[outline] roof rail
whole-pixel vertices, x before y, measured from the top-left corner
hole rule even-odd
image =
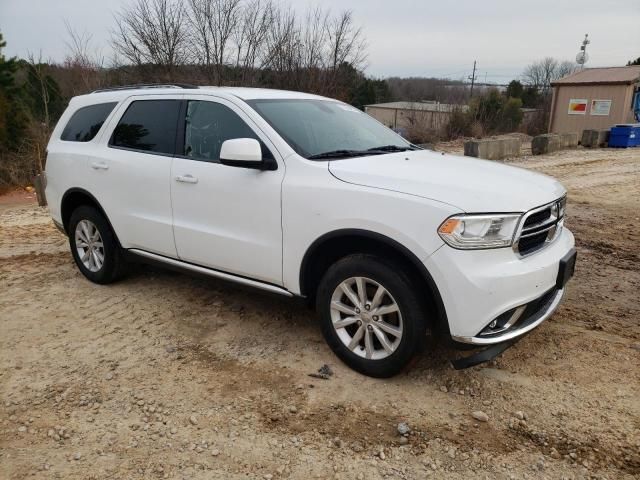
[[[179,83],[158,84],[148,83],[142,83],[140,84],[136,84],[116,86],[99,89],[93,91],[90,93],[95,93],[113,91],[136,89],[168,88],[193,89],[199,88],[198,86],[189,84]]]

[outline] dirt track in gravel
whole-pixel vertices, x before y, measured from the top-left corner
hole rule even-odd
[[[446,362],[453,353],[439,348],[427,353],[409,372],[387,381],[362,377],[340,364],[324,344],[312,313],[300,303],[220,282],[144,267],[138,268],[122,282],[106,287],[89,284],[74,267],[65,238],[54,229],[45,210],[31,205],[0,202],[0,479],[57,478],[69,479],[118,478],[234,479],[239,478],[492,478],[639,478],[640,466],[640,150],[577,150],[510,162],[555,176],[569,189],[568,225],[576,235],[580,259],[564,305],[549,321],[490,364],[457,373]],[[336,374],[328,381],[307,376],[327,362]],[[402,421],[411,426],[408,445],[401,445],[395,426]],[[489,415],[488,423],[478,422],[470,414],[480,409]]]

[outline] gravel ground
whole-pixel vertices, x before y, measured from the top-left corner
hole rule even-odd
[[[640,228],[640,150],[575,150],[535,158],[525,157],[511,163],[555,176],[569,188],[568,225],[576,234],[580,260],[565,303],[550,320],[490,364],[455,372],[446,361],[456,353],[439,348],[430,349],[407,373],[386,381],[365,378],[341,365],[324,344],[312,313],[301,303],[223,283],[146,267],[136,268],[125,280],[110,286],[95,286],[81,277],[69,254],[66,239],[53,228],[46,211],[31,204],[0,202],[0,478],[123,479],[137,478],[236,479],[525,478],[640,478]],[[309,377],[327,363],[320,377]]]

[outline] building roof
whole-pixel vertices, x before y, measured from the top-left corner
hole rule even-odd
[[[456,109],[466,110],[469,107],[465,105],[457,105],[445,104],[434,102],[420,102],[398,101],[396,102],[392,102],[375,104],[365,105],[365,107],[405,110],[422,111],[447,112],[451,112]]]
[[[640,81],[640,66],[627,66],[625,67],[617,67],[589,68],[578,71],[551,83],[554,86],[596,84],[631,84]]]

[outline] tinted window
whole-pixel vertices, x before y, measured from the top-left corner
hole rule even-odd
[[[64,129],[61,136],[61,140],[81,142],[87,142],[93,139],[100,129],[104,122],[115,106],[118,102],[111,102],[88,106],[78,109],[71,117]]]
[[[254,132],[237,114],[227,107],[221,104],[207,101],[189,101],[188,105],[185,130],[184,155],[191,158],[207,161],[218,161],[222,143],[226,140],[240,138],[251,138],[261,141]],[[268,158],[272,155],[261,142],[264,158]]]
[[[180,100],[142,100],[132,102],[115,129],[110,144],[114,146],[158,153],[173,154],[175,147],[175,138],[180,104]]]

